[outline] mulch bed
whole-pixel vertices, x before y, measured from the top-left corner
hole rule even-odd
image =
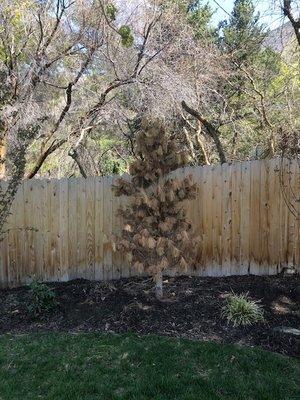
[[[27,310],[28,298],[28,287],[0,290],[0,333],[15,333],[57,331],[80,332],[114,332],[118,333],[131,332],[139,334],[157,334],[175,337],[183,337],[195,340],[209,340],[227,343],[235,343],[252,346],[257,346],[272,351],[292,356],[300,356],[300,337],[292,334],[281,333],[273,329],[283,326],[300,329],[300,275],[286,276],[240,276],[213,278],[191,277],[166,278],[164,283],[166,300],[162,302],[157,301],[154,296],[152,280],[144,278],[132,278],[106,283],[76,280],[65,283],[53,283],[49,284],[55,291],[59,304],[54,311],[37,319],[32,318]],[[234,327],[221,318],[221,307],[225,304],[226,298],[230,292],[241,293],[249,292],[249,296],[255,300],[260,300],[265,312],[265,323],[259,323],[246,327]]]

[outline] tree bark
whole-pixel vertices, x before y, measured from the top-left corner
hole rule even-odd
[[[159,271],[155,276],[155,294],[157,299],[160,300],[163,298],[163,288],[162,275],[162,271]]]
[[[203,157],[203,161],[205,165],[210,165],[210,162],[206,151],[203,143],[200,136],[201,128],[201,127],[198,128],[196,132],[196,139],[199,149],[201,152]]]
[[[196,161],[196,157],[194,149],[194,145],[189,133],[187,129],[185,128],[183,128],[184,133],[185,135],[186,141],[189,147],[191,156],[192,157],[194,161]]]
[[[300,19],[296,19],[293,14],[292,7],[292,1],[290,0],[284,0],[282,9],[285,16],[287,16],[293,27],[299,46],[300,46]]]
[[[68,154],[75,162],[76,163],[83,178],[87,178],[87,173],[85,171],[84,167],[80,161],[79,156],[76,148],[69,150]]]
[[[186,104],[185,101],[182,101],[182,105],[183,109],[191,115],[195,117],[205,128],[207,133],[213,140],[215,144],[219,157],[220,161],[222,164],[227,162],[224,150],[219,137],[220,135],[218,128],[217,128],[211,123],[204,118],[198,111],[193,109]]]
[[[6,149],[5,140],[0,138],[0,179],[3,179],[5,176],[5,163]]]

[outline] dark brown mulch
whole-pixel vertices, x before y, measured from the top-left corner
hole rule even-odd
[[[159,334],[177,337],[184,337],[196,340],[211,340],[220,342],[235,343],[261,347],[268,350],[292,356],[300,356],[300,336],[277,332],[274,328],[285,326],[300,329],[300,275],[263,277],[255,276],[239,276],[216,278],[189,277],[165,278],[165,293],[167,300],[163,302],[157,301],[153,294],[153,285],[150,279],[140,278],[124,279],[107,283],[94,282],[83,280],[76,280],[65,283],[53,283],[48,285],[54,288],[59,304],[57,308],[49,314],[34,320],[27,311],[28,287],[0,290],[0,333],[17,333],[51,331],[89,332],[93,331],[108,332],[134,332],[140,334]],[[265,312],[266,323],[259,323],[246,327],[234,327],[221,318],[221,308],[226,300],[226,296],[232,291],[236,293],[249,292],[249,296],[256,300],[260,300]]]

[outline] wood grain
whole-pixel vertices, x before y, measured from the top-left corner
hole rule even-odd
[[[181,179],[191,173],[198,185],[196,200],[185,203],[187,214],[200,243],[197,253],[196,269],[189,269],[188,274],[213,276],[220,275],[247,274],[273,274],[281,271],[284,266],[293,265],[300,273],[300,222],[288,209],[286,197],[289,196],[295,207],[300,207],[300,168],[298,163],[285,160],[282,167],[280,159],[275,159],[200,167],[190,167],[176,171],[172,174]],[[119,206],[128,204],[128,197],[116,198],[111,189],[118,177],[75,178],[56,180],[29,180],[22,183],[12,207],[10,216],[6,225],[7,233],[0,245],[0,287],[23,285],[27,283],[35,277],[47,281],[81,278],[107,280],[136,275],[123,255],[112,250],[113,235],[120,235],[122,222],[117,213]],[[283,168],[283,185],[280,184],[280,172]],[[8,183],[0,182],[3,187]]]

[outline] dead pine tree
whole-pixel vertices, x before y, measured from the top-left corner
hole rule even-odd
[[[126,257],[136,270],[151,275],[155,283],[155,292],[158,299],[163,298],[163,272],[167,270],[173,270],[185,272],[193,265],[198,241],[193,234],[191,225],[186,218],[186,213],[182,204],[183,200],[194,199],[196,194],[196,185],[190,175],[182,180],[168,175],[173,171],[186,165],[188,161],[187,153],[180,149],[176,141],[166,129],[162,121],[157,120],[153,121],[143,120],[140,131],[136,139],[136,152],[137,157],[130,167],[131,180],[127,180],[123,178],[119,179],[114,189],[116,196],[130,196],[130,201],[128,205],[120,209],[119,213],[122,217],[124,224],[120,237],[114,239],[116,250],[126,253]]]

